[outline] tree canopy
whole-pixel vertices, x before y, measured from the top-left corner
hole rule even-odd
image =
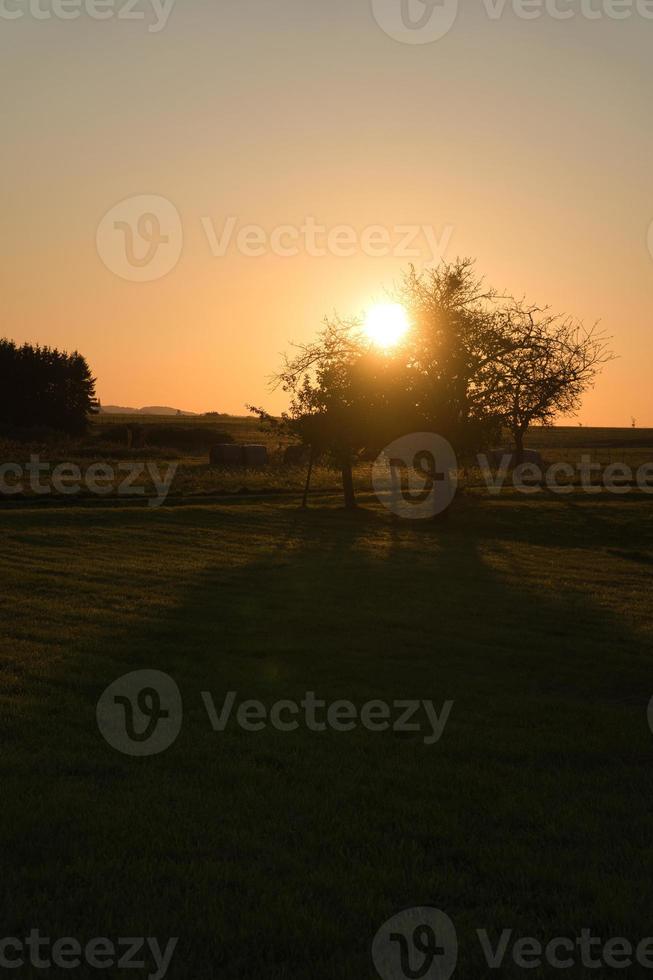
[[[294,346],[272,381],[289,394],[290,406],[278,424],[318,452],[330,452],[341,465],[347,506],[354,504],[351,470],[351,455],[363,449],[378,451],[394,439],[411,432],[434,431],[448,439],[460,457],[476,452],[498,438],[503,426],[511,431],[518,455],[523,452],[523,439],[530,423],[551,423],[560,412],[573,413],[605,362],[613,356],[597,326],[587,330],[580,322],[525,303],[488,287],[477,273],[472,259],[461,259],[419,272],[410,266],[392,296],[405,308],[410,326],[403,340],[388,350],[380,350],[365,333],[363,319],[327,318],[315,340]]]
[[[46,427],[74,435],[86,431],[89,414],[96,412],[98,407],[95,391],[95,381],[85,358],[77,352],[69,353],[52,348],[25,344],[18,346],[11,340],[0,338],[0,424],[14,428]]]

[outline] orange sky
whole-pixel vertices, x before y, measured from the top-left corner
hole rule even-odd
[[[309,338],[327,312],[358,313],[383,296],[410,259],[396,254],[404,225],[426,226],[446,246],[445,258],[472,254],[492,284],[591,322],[600,318],[619,355],[587,398],[579,419],[585,424],[653,425],[650,390],[653,259],[646,240],[653,213],[650,95],[653,20],[573,17],[523,20],[510,6],[495,20],[482,5],[464,8],[446,36],[429,44],[402,44],[381,29],[368,3],[287,1],[271,4],[258,0],[178,0],[164,28],[153,33],[149,0],[140,1],[150,20],[36,19],[23,1],[24,16],[0,23],[5,193],[0,271],[7,337],[81,350],[90,360],[102,402],[136,406],[166,403],[189,410],[242,412],[246,402],[283,409],[283,395],[269,393],[265,383],[290,339]],[[158,257],[181,244],[179,260],[166,275],[148,282],[127,281],[106,265],[111,243],[96,240],[101,219],[118,201],[156,194],[171,202],[182,223]],[[332,231],[331,254],[319,255],[298,231],[295,255],[279,255],[267,243],[261,256],[247,255],[234,241],[222,256],[212,254],[206,225],[218,236],[230,215],[236,234],[245,226],[302,228],[309,217]],[[414,263],[429,262],[432,251],[422,233]],[[279,239],[286,250],[293,235],[288,228]]]

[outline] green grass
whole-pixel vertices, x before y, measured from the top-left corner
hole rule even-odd
[[[321,503],[304,513],[291,504],[238,500],[212,506],[23,508],[0,513],[3,570],[2,743],[3,936],[24,935],[34,926],[47,936],[180,936],[170,977],[205,980],[364,980],[375,975],[368,950],[382,921],[404,907],[435,904],[455,919],[461,948],[457,979],[487,976],[473,936],[478,927],[552,938],[592,926],[598,934],[638,939],[651,933],[653,740],[645,710],[652,692],[650,595],[653,582],[653,504],[647,501],[462,500],[443,523],[413,525],[396,521],[370,502],[355,516]],[[440,743],[425,747],[420,734],[245,732],[231,724],[223,734],[212,732],[199,695],[203,690],[272,702],[313,691],[328,701],[417,698],[456,702]],[[104,743],[95,724],[95,704],[103,689],[122,673],[145,667],[167,671],[181,688],[185,711],[181,736],[164,754],[142,759],[123,756]]]

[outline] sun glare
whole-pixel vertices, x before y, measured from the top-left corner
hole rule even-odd
[[[407,331],[409,326],[406,311],[402,305],[388,303],[374,305],[368,312],[365,321],[365,332],[373,343],[384,349],[390,348],[399,343]]]

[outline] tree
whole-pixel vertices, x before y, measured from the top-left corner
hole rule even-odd
[[[426,427],[434,429],[448,438],[461,453],[476,449],[495,434],[498,421],[490,390],[492,364],[517,342],[501,306],[502,297],[476,274],[473,261],[466,257],[419,273],[411,266],[399,286],[397,297],[407,310],[412,326],[407,339],[407,365],[417,412]]]
[[[89,415],[98,411],[98,404],[95,393],[95,380],[84,357],[77,352],[69,353],[50,348],[25,344],[19,347],[13,341],[0,339],[0,424],[18,428],[44,426],[74,435],[82,434],[87,428]]]
[[[495,411],[512,434],[517,463],[523,460],[525,435],[533,422],[550,426],[559,414],[574,415],[580,407],[583,394],[591,387],[604,364],[615,357],[608,347],[608,338],[595,326],[589,329],[571,318],[552,314],[546,310],[515,304],[505,311],[513,335],[519,342],[499,355],[490,367],[490,386]]]
[[[307,344],[295,345],[293,356],[286,356],[281,369],[273,378],[273,385],[280,387],[290,395],[290,408],[277,423],[262,409],[253,409],[265,420],[311,447],[311,459],[326,452],[335,460],[341,471],[345,505],[349,510],[356,507],[351,458],[363,448],[377,451],[398,435],[403,434],[411,411],[410,392],[405,383],[403,361],[375,349],[364,333],[360,319],[344,320],[337,318],[324,320],[324,327],[315,340]]]
[[[612,357],[604,336],[571,320],[520,302],[487,286],[467,257],[419,273],[411,266],[393,296],[407,311],[410,327],[404,340],[389,352],[378,351],[366,336],[361,320],[328,319],[315,341],[295,346],[293,356],[286,357],[273,382],[291,395],[290,409],[276,424],[312,447],[312,452],[331,452],[341,468],[346,507],[355,507],[351,462],[353,452],[363,447],[378,451],[397,437],[411,432],[434,431],[448,439],[460,458],[474,454],[508,425],[519,457],[523,455],[524,436],[531,422],[550,423],[560,412],[573,413],[604,363]],[[262,409],[258,414],[271,421]]]
[[[551,424],[559,414],[574,414],[580,406],[583,393],[592,386],[602,366],[614,356],[608,349],[608,339],[595,327],[587,331],[581,323],[517,301],[486,286],[483,279],[477,276],[472,259],[461,259],[418,274],[411,267],[398,292],[414,324],[409,340],[411,348],[411,365],[418,380],[413,386],[424,417],[462,453],[497,435],[501,425],[510,428],[518,460],[523,458],[524,438],[531,423]]]

